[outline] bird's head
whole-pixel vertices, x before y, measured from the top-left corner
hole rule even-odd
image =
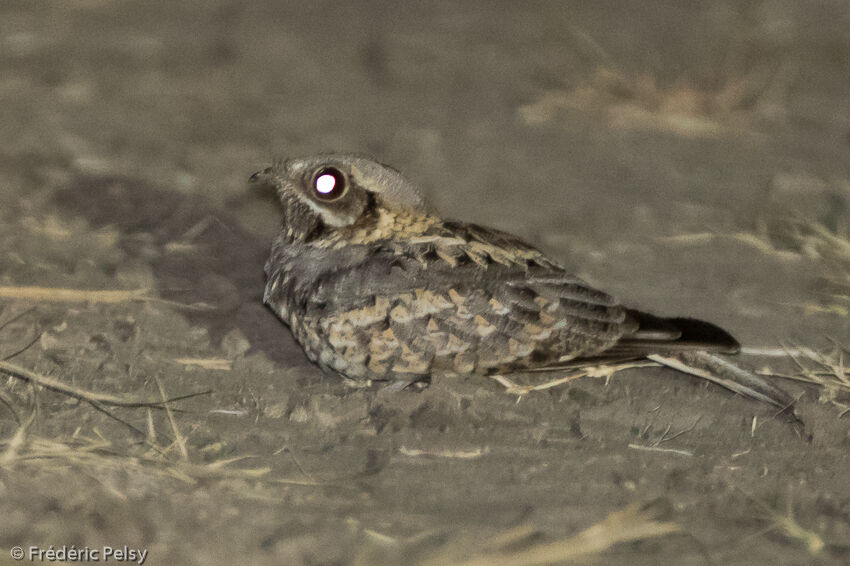
[[[286,160],[253,175],[250,180],[269,184],[275,188],[283,206],[284,229],[292,241],[306,241],[325,231],[344,229],[366,221],[381,209],[399,213],[425,214],[428,210],[425,200],[416,188],[396,170],[364,157],[347,154],[324,154],[309,157]]]

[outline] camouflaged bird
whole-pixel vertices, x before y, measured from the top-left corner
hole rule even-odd
[[[685,318],[663,319],[622,306],[609,295],[592,288],[539,251],[511,234],[474,224],[444,220],[429,208],[418,191],[396,170],[361,156],[327,154],[286,161],[255,174],[251,180],[271,184],[277,191],[283,206],[283,225],[265,267],[267,279],[263,301],[287,324],[311,360],[358,383],[377,380],[410,383],[428,379],[431,373],[492,374],[639,359],[645,357],[716,382],[739,393],[786,409],[793,403],[789,396],[768,382],[708,352],[735,353],[740,346],[728,333],[709,323]]]

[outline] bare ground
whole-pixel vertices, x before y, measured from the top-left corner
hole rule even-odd
[[[849,383],[839,346],[847,343],[850,214],[850,11],[843,2],[733,2],[686,8],[681,4],[433,3],[402,6],[380,2],[295,4],[84,0],[75,3],[7,1],[0,8],[0,355],[4,359],[0,403],[0,564],[13,546],[148,548],[147,564],[549,564],[590,556],[611,564],[844,564],[850,561]],[[645,310],[706,318],[727,327],[748,347],[778,355],[740,357],[743,364],[798,378],[806,367],[815,384],[781,381],[798,396],[801,432],[766,409],[710,385],[657,368],[628,369],[604,379],[588,377],[519,398],[489,380],[437,380],[421,393],[353,390],[309,363],[283,326],[261,305],[262,266],[279,214],[272,196],[247,188],[246,178],[275,158],[324,150],[365,151],[406,171],[443,211],[522,234],[592,282]],[[781,349],[810,348],[832,358],[832,366],[786,355]],[[562,376],[516,377],[532,385]],[[117,401],[151,401],[151,405],[115,407]]]

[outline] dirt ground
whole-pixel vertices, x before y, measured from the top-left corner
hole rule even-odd
[[[498,564],[513,566],[595,559],[602,564],[850,564],[850,378],[843,367],[850,303],[850,10],[846,2],[729,1],[716,3],[362,2],[7,0],[0,4],[0,359],[0,564],[15,564],[13,550],[51,547],[147,549],[146,564]],[[406,172],[447,215],[519,233],[628,305],[661,314],[702,317],[728,328],[748,349],[740,364],[815,382],[775,378],[796,396],[803,431],[774,416],[774,411],[704,382],[659,368],[628,369],[605,378],[588,377],[518,397],[490,379],[437,379],[425,391],[354,390],[309,363],[284,327],[261,304],[264,261],[280,215],[272,194],[247,186],[248,176],[277,158],[330,150],[365,152]],[[562,376],[516,376],[534,385]]]

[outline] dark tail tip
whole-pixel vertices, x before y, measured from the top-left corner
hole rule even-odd
[[[739,342],[725,330],[711,323],[702,320],[687,318],[674,318],[666,320],[681,330],[680,342],[691,342],[714,346],[712,350],[730,354],[738,353],[741,347]]]

